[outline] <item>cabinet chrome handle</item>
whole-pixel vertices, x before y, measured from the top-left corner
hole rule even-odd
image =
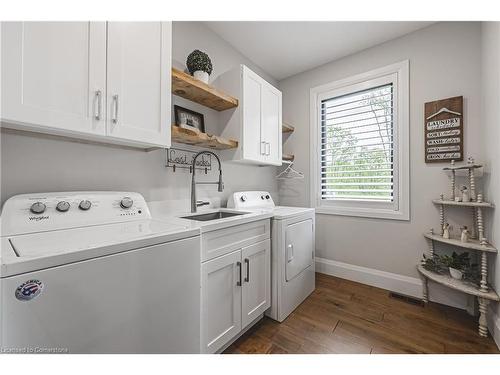
[[[266,155],[266,143],[265,141],[261,141],[261,152],[260,150],[261,155]]]
[[[97,90],[95,93],[94,113],[94,116],[95,120],[101,120],[102,108],[102,94],[101,90]]]
[[[113,95],[113,112],[112,121],[115,125],[118,121],[118,95]]]
[[[242,284],[242,266],[241,262],[238,261],[237,264],[238,269],[239,267],[239,280],[237,282],[237,286],[241,286]]]
[[[270,144],[269,142],[266,142],[266,155],[270,155],[270,148],[271,150]]]
[[[244,258],[246,259],[244,260],[246,264],[246,276],[244,280],[245,282],[249,282],[249,273],[250,271],[249,260],[248,258]]]

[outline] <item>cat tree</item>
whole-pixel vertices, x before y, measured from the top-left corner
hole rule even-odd
[[[443,169],[451,172],[451,193],[448,200],[443,193],[440,198],[432,201],[439,206],[441,227],[439,235],[435,233],[433,229],[423,235],[429,240],[429,258],[434,259],[435,242],[443,243],[458,248],[466,249],[480,252],[480,271],[481,277],[479,285],[469,281],[455,279],[446,274],[430,271],[421,264],[417,267],[423,283],[423,303],[429,302],[428,279],[464,293],[477,297],[479,306],[479,335],[486,338],[488,334],[487,323],[487,314],[488,304],[492,301],[500,301],[499,296],[488,284],[488,254],[497,254],[497,249],[488,242],[485,233],[483,212],[487,209],[493,209],[494,205],[483,200],[482,194],[476,194],[475,171],[483,166],[470,159],[466,165],[456,166],[453,160],[450,166]],[[447,206],[470,209],[472,217],[473,225],[471,229],[471,238],[466,242],[462,242],[460,238],[443,238],[445,222],[445,210]],[[467,170],[469,201],[462,201],[456,198],[456,175],[458,170]]]

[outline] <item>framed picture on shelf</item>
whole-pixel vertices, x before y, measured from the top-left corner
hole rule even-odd
[[[176,124],[181,127],[188,128],[196,128],[201,132],[205,133],[204,115],[200,113],[191,110],[174,104],[175,120]]]

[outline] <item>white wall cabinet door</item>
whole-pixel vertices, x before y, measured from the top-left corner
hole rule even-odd
[[[267,162],[281,165],[282,159],[282,93],[266,82],[261,85],[261,95],[262,99],[261,114],[261,142],[263,142],[265,146],[264,158]]]
[[[243,159],[264,164],[273,164],[281,165],[281,117],[282,113],[281,100],[281,92],[275,88],[259,76],[247,68],[243,66],[243,99],[242,103],[243,107]]]
[[[260,315],[264,313],[270,306],[271,296],[270,262],[271,260],[270,240],[266,240],[242,249],[243,282],[242,285],[242,330]]]
[[[214,353],[218,350],[240,332],[241,326],[241,250],[238,250],[228,254],[206,262],[202,264],[202,280],[201,291],[202,298],[201,325],[202,329],[201,336],[202,338],[201,353]]]
[[[105,135],[105,107],[104,100],[106,80],[106,22],[2,22],[2,56],[1,60],[2,70],[2,111],[1,115],[3,121],[24,129],[39,131],[44,129],[63,130],[68,134],[78,134]]]
[[[107,134],[111,137],[154,146],[169,147],[170,142],[171,62],[171,22],[108,22],[108,28],[107,101],[108,105],[107,128]]]
[[[259,162],[265,160],[265,144],[261,137],[261,127],[262,85],[260,77],[248,69],[244,68],[242,73],[243,77],[243,137],[244,141],[243,146],[243,158],[247,160],[251,160]]]

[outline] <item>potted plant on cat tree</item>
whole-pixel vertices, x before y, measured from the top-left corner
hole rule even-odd
[[[451,256],[445,255],[441,256],[441,262],[450,269],[449,271],[452,278],[460,280],[463,278],[463,274],[465,270],[469,267],[470,263],[469,253],[465,252],[460,254],[453,252]]]

